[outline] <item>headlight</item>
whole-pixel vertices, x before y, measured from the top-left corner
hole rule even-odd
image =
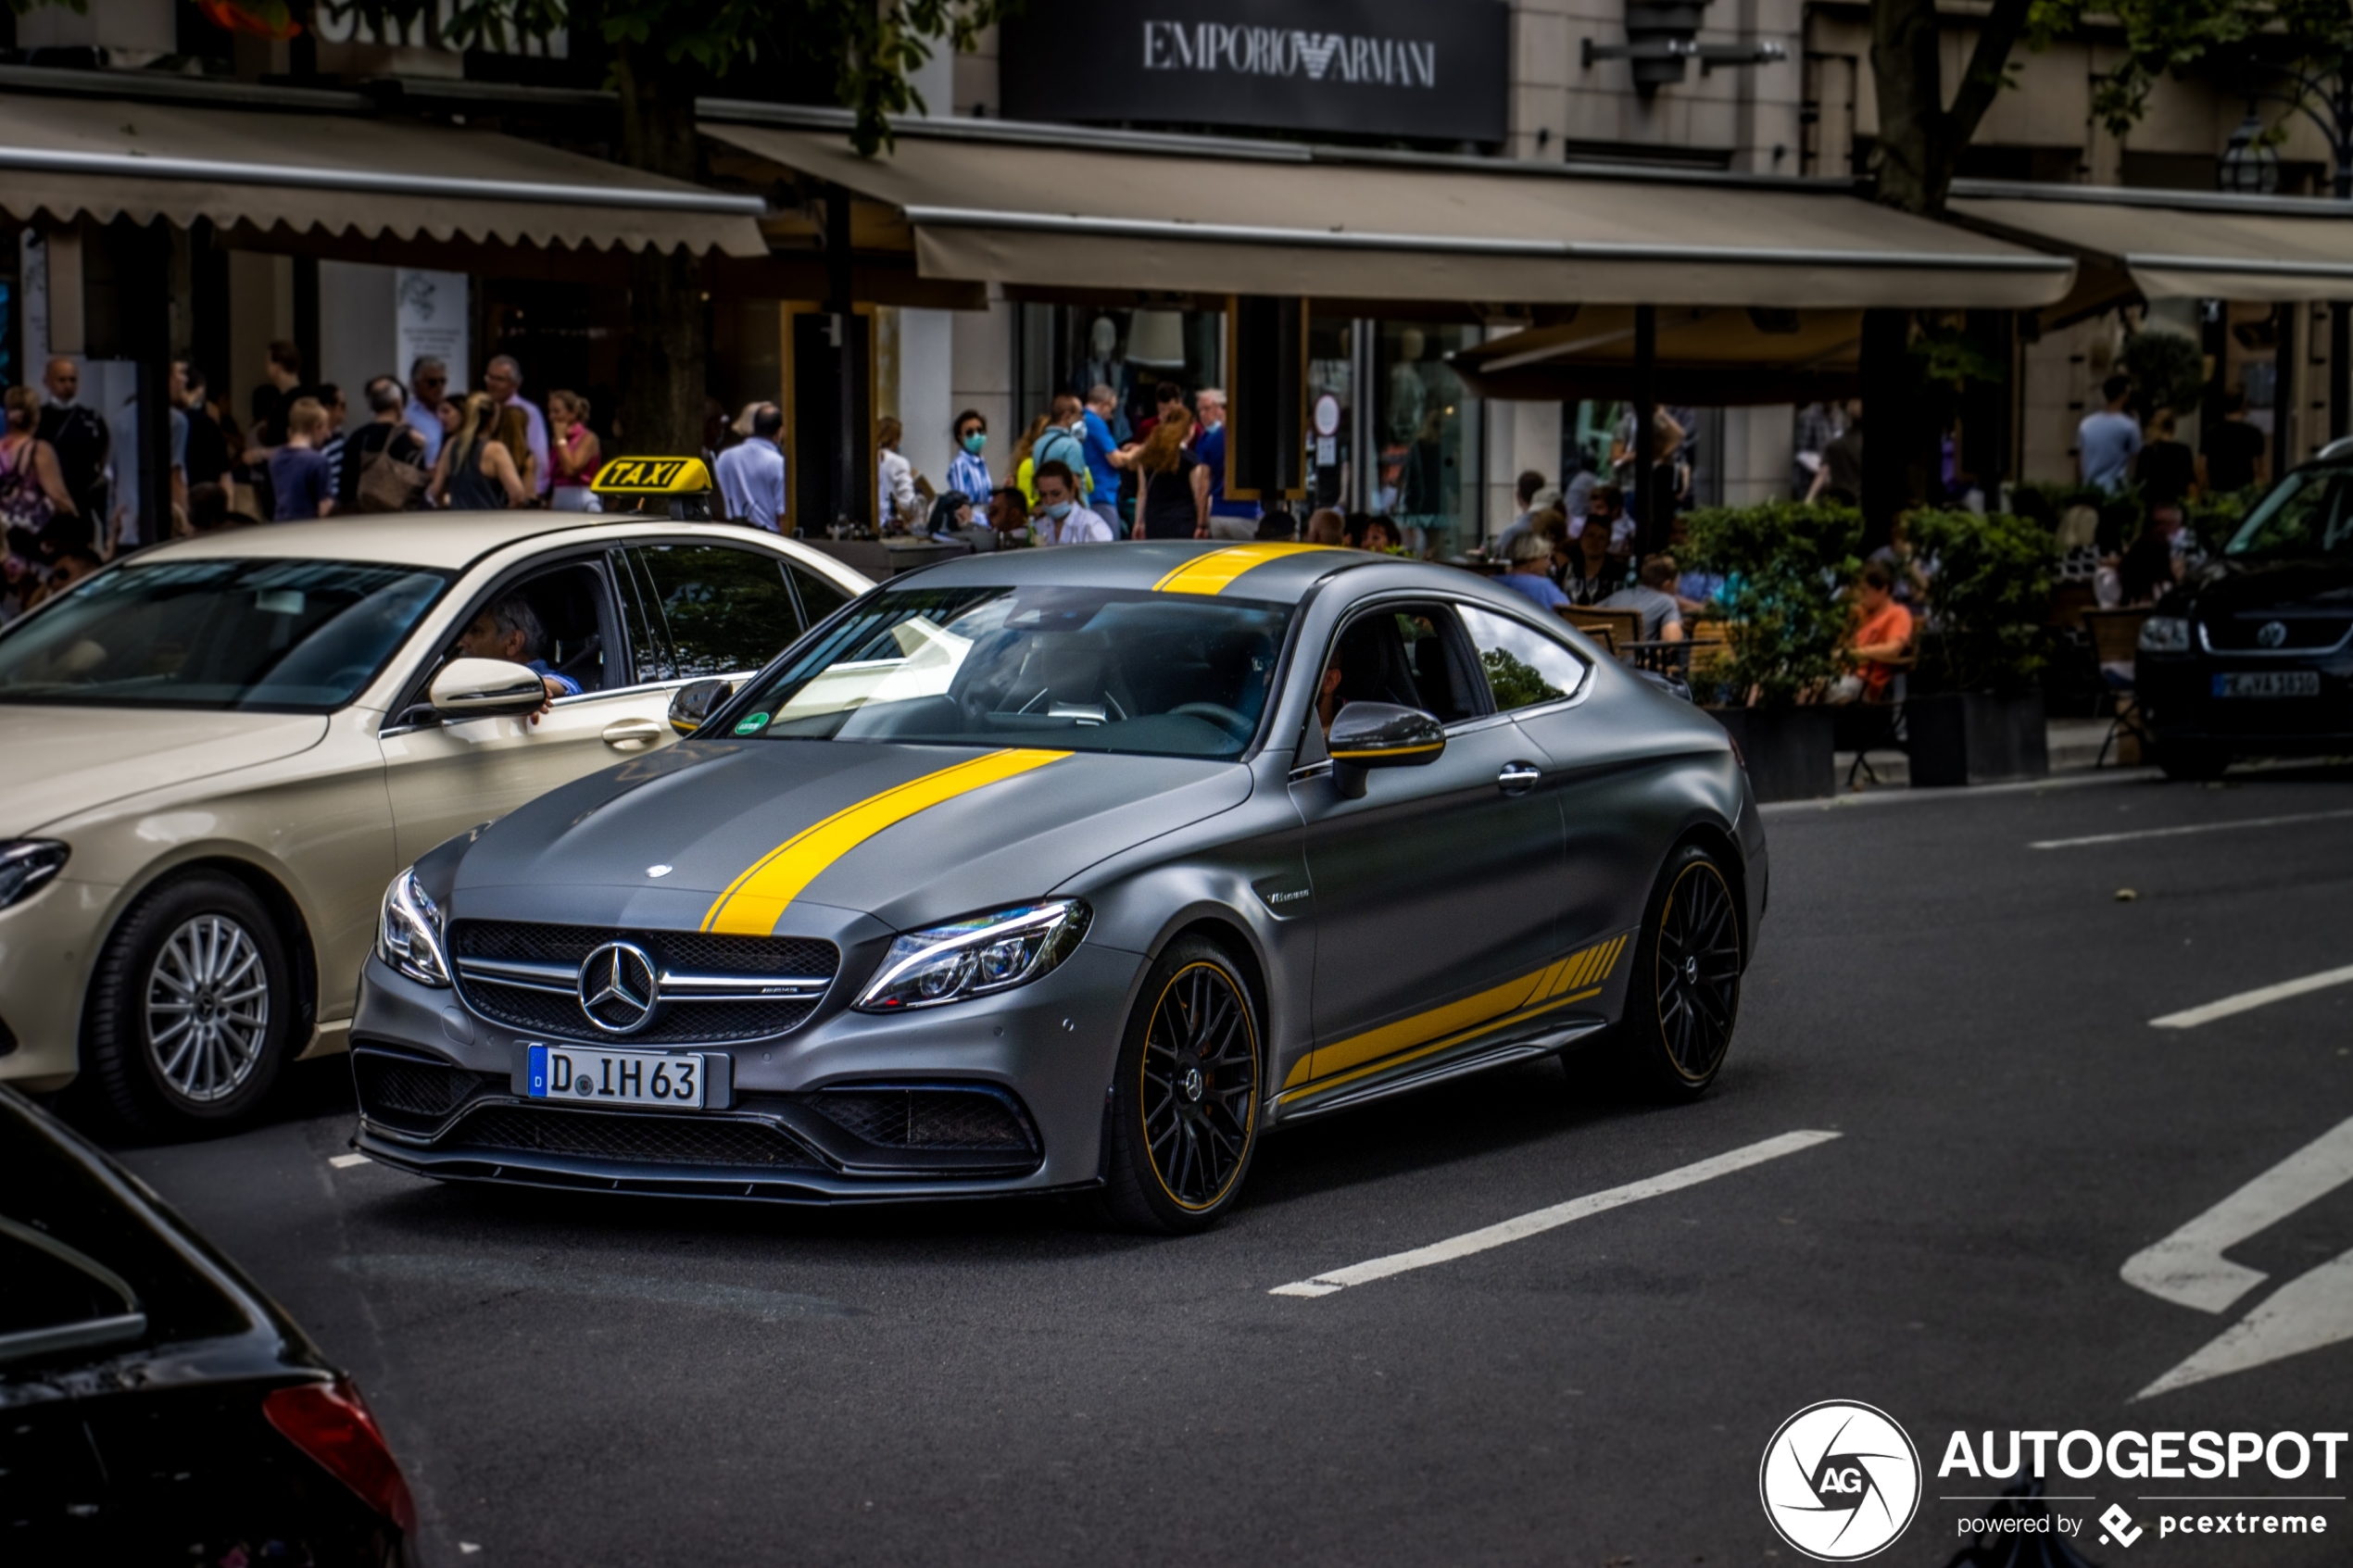
[[[1040,977],[1060,963],[1081,942],[1091,915],[1083,902],[1065,898],[1010,909],[904,935],[896,939],[875,976],[855,1005],[859,1010],[887,1012],[937,1005],[1012,988]]]
[[[2190,647],[2190,623],[2186,619],[2168,616],[2152,616],[2144,621],[2139,634],[2138,646],[2142,651],[2160,653],[2186,653]]]
[[[441,912],[410,870],[405,870],[391,883],[383,900],[376,947],[378,958],[406,977],[429,986],[446,988],[451,985],[449,965],[442,943],[443,922]]]
[[[70,851],[66,844],[57,841],[26,840],[0,843],[0,909],[5,909],[27,897],[52,880],[66,863]]]

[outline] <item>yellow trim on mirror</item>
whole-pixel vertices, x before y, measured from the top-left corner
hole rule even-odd
[[[1440,742],[1404,746],[1332,750],[1327,753],[1333,760],[1349,761],[1383,759],[1440,752],[1444,749],[1444,742]]]

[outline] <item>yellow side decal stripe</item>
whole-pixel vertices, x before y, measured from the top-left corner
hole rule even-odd
[[[1623,935],[1569,954],[1540,972],[1514,979],[1462,999],[1316,1049],[1294,1066],[1284,1085],[1287,1091],[1313,1080],[1315,1092],[1416,1058],[1599,993],[1600,984],[1613,972],[1629,937]],[[1348,1071],[1365,1063],[1373,1063],[1360,1072]]]
[[[1307,1087],[1282,1095],[1283,1100],[1294,1100],[1319,1095],[1378,1073],[1383,1073],[1555,1010],[1600,995],[1602,987],[1598,986],[1560,997],[1513,1015],[1429,1043],[1417,1048],[1316,1081]]]
[[[1242,545],[1200,556],[1167,573],[1153,584],[1153,591],[1203,595],[1218,595],[1247,571],[1274,559],[1311,551],[1332,550],[1335,546],[1281,543]]]
[[[991,752],[912,780],[829,816],[776,847],[735,879],[713,904],[699,927],[704,933],[770,935],[784,910],[815,878],[843,856],[892,825],[937,805],[1069,756],[1065,750],[1008,749]]]

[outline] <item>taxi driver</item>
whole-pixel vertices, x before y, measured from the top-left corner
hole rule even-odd
[[[520,594],[510,594],[484,608],[457,639],[457,649],[462,656],[521,663],[542,678],[548,699],[579,695],[581,687],[574,679],[551,670],[544,659],[545,634],[541,622],[526,598]],[[545,701],[538,712],[548,710]]]

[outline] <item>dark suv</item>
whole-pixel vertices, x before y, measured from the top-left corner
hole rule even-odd
[[[2353,441],[2339,441],[2291,473],[2259,503],[2214,562],[2160,600],[2142,629],[2135,665],[2139,705],[2166,773],[2174,778],[2215,778],[2240,756],[2353,753]]]

